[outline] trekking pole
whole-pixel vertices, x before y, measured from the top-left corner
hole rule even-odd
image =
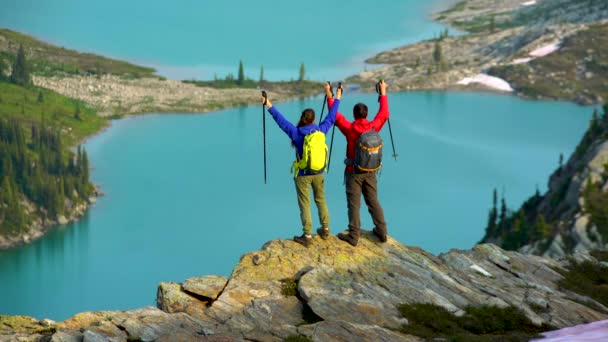
[[[332,130],[331,140],[330,145],[329,157],[328,162],[327,171],[329,174],[329,170],[331,161],[331,157],[333,149],[333,144],[335,129],[335,125],[334,123]],[[337,90],[338,88],[343,94],[342,83],[343,82],[340,82],[339,81]],[[332,92],[332,97],[333,95],[333,90]]]
[[[392,157],[393,156],[396,161],[397,159],[398,155],[395,150],[394,140],[393,137],[391,125],[390,120],[390,118],[387,119],[387,120],[389,131],[391,142],[393,153]],[[384,79],[380,79],[378,83],[376,85],[376,91],[378,94],[378,101],[379,103],[381,99],[380,84],[383,80]]]
[[[319,120],[319,125],[321,124],[323,117],[323,115],[325,107],[327,100],[327,95],[325,95],[321,112]],[[333,98],[333,90],[331,90],[331,83],[330,81],[326,81],[328,82],[326,83],[330,85],[330,90]]]
[[[266,185],[267,181],[267,174],[266,169],[267,171],[266,162],[266,139],[265,118],[265,114],[266,112],[265,107],[267,98],[267,94],[266,91],[262,91],[262,95],[264,99],[264,101],[262,105],[262,112],[263,132],[263,152],[264,172],[264,182]]]

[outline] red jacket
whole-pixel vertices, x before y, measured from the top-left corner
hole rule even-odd
[[[356,143],[360,135],[374,127],[377,132],[379,132],[389,117],[388,104],[388,99],[386,95],[380,97],[380,104],[378,112],[373,120],[369,121],[365,118],[356,119],[352,122],[348,121],[341,113],[337,113],[335,124],[345,136],[347,140],[346,158],[352,160],[355,156]],[[328,98],[328,108],[331,108],[334,102],[334,98]],[[347,171],[354,171],[353,165],[349,165],[345,167]]]

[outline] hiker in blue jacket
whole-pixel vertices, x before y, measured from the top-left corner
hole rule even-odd
[[[324,193],[324,171],[323,169],[318,172],[308,172],[302,169],[296,169],[296,174],[294,179],[303,230],[302,236],[295,236],[293,240],[307,247],[312,243],[312,222],[310,196],[310,188],[312,187],[315,202],[317,206],[320,221],[322,226],[317,230],[328,234],[329,230],[330,218]],[[267,97],[262,97],[262,103],[268,107],[270,113],[280,128],[288,135],[296,149],[297,153],[297,161],[303,157],[303,149],[305,138],[309,134],[319,131],[326,134],[334,123],[335,121],[342,93],[342,89],[338,89],[335,102],[326,118],[318,125],[315,124],[315,113],[313,109],[309,108],[305,109],[302,113],[298,124],[295,126],[285,118]],[[325,86],[326,90],[331,87],[328,83]]]

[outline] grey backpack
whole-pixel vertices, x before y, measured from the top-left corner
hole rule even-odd
[[[376,171],[380,169],[382,165],[382,150],[383,142],[378,132],[373,128],[369,131],[362,133],[357,141],[355,151],[354,165],[357,170],[367,172]]]

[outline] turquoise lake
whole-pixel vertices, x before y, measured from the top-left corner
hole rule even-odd
[[[1,0],[0,26],[18,30],[58,45],[82,51],[90,51],[155,67],[161,74],[178,79],[213,79],[215,74],[222,78],[229,73],[236,75],[239,60],[243,60],[247,76],[257,80],[259,76],[260,66],[264,65],[266,80],[297,79],[300,63],[305,63],[308,78],[315,80],[336,80],[356,73],[364,68],[363,60],[382,50],[436,36],[444,26],[428,21],[428,13],[450,1],[384,0],[381,5],[365,0],[338,1],[316,0],[294,2],[275,0],[250,1],[242,0],[212,1],[204,0],[138,0],[126,1],[116,0],[94,1],[66,0]]]
[[[228,275],[242,254],[258,249],[270,239],[289,238],[301,233],[295,190],[289,171],[294,153],[285,134],[267,116],[268,184],[263,183],[261,107],[252,106],[205,114],[151,114],[114,121],[109,129],[89,139],[85,144],[92,164],[92,179],[105,193],[81,221],[55,229],[42,239],[14,250],[0,251],[0,312],[61,320],[81,311],[130,309],[155,304],[156,286],[161,281],[181,281],[188,277],[209,274]],[[205,69],[232,70],[241,58],[255,66],[264,63],[267,75],[282,80],[296,75],[299,62],[305,62],[312,78],[337,78],[362,68],[362,57],[377,49],[432,36],[441,26],[427,21],[424,14],[434,7],[419,1],[386,1],[381,8],[371,2],[310,1],[296,6],[277,1],[239,2],[173,1],[121,2],[115,0],[86,5],[79,1],[57,0],[34,5],[32,0],[5,3],[14,14],[0,13],[0,24],[67,46],[156,65],[169,74],[208,79]],[[389,235],[409,246],[419,246],[435,254],[454,248],[470,248],[482,237],[494,187],[505,192],[509,207],[517,207],[538,188],[544,192],[549,174],[557,167],[559,154],[570,155],[586,128],[593,109],[562,102],[528,101],[506,95],[466,92],[423,92],[389,93],[391,120],[399,160],[392,160],[387,126],[382,132],[386,146],[384,165],[379,181],[380,200],[386,214]],[[333,234],[345,228],[347,223],[343,177],[344,137],[336,130],[331,170],[325,181]],[[319,113],[323,101],[320,97],[275,104],[294,123],[303,108],[312,107]],[[354,103],[364,101],[374,114],[377,109],[376,95],[346,92],[340,110],[350,119]],[[366,208],[361,209],[364,230],[373,228]],[[222,40],[207,31],[222,32]],[[260,34],[269,42],[262,49]]]

